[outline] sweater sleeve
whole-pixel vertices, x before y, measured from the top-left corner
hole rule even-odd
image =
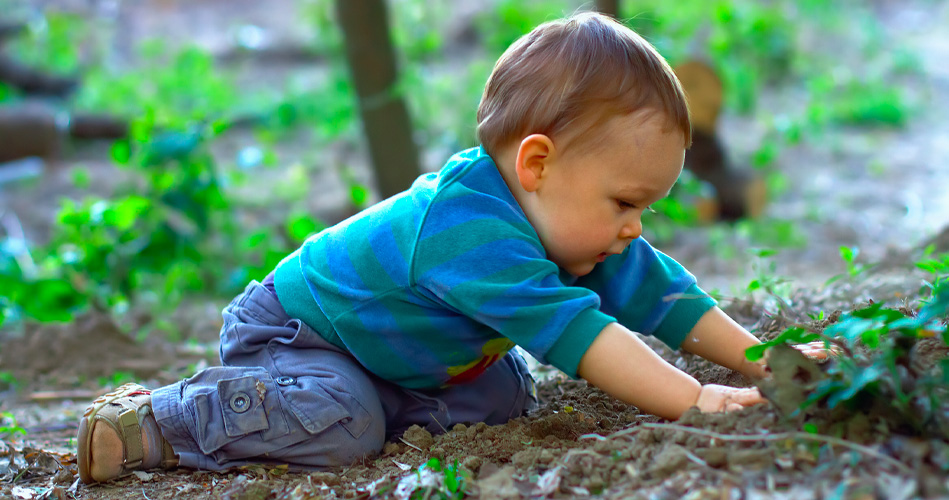
[[[413,261],[413,272],[419,292],[449,310],[468,317],[514,342],[539,360],[553,365],[574,378],[581,358],[600,331],[615,319],[599,310],[600,298],[589,289],[565,285],[560,281],[558,267],[548,259],[535,233],[524,218],[494,211],[499,205],[475,195],[444,201],[438,210],[455,215],[450,218],[431,214],[426,224],[426,234],[419,239]]]
[[[673,349],[677,349],[704,313],[717,303],[697,286],[695,278],[675,260],[654,248],[644,238],[638,238],[631,243],[623,254],[610,257],[598,266],[588,275],[578,279],[574,285],[589,288],[598,294],[602,301],[601,310],[616,317],[619,322],[631,330],[647,335],[654,336]]]

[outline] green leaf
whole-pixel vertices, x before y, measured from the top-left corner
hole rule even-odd
[[[456,473],[457,463],[455,467],[446,467],[444,472],[445,474],[445,485],[449,492],[454,493],[458,492],[459,483],[457,479]]]
[[[357,206],[363,206],[367,202],[369,195],[369,191],[365,186],[358,184],[353,184],[350,188],[350,193],[353,204]]]
[[[805,329],[800,327],[793,327],[786,330],[772,340],[746,349],[745,354],[746,358],[750,361],[757,361],[761,359],[768,348],[778,344],[787,343],[797,344],[810,342],[819,338],[817,334],[809,332]]]
[[[91,181],[91,177],[88,169],[83,167],[78,167],[73,169],[72,176],[72,181],[75,187],[81,189],[85,189],[89,186]]]
[[[857,341],[865,332],[874,328],[879,323],[873,320],[855,317],[846,317],[837,323],[829,327],[825,330],[825,334],[835,337],[842,337],[852,343]]]
[[[118,165],[127,165],[131,158],[131,148],[129,142],[123,139],[113,143],[110,149],[110,156]]]
[[[752,248],[747,251],[753,255],[760,258],[765,258],[773,256],[778,254],[777,250],[769,248]]]
[[[129,196],[115,204],[111,208],[110,213],[110,223],[117,229],[121,231],[126,231],[131,228],[140,217],[149,209],[151,202],[148,200],[139,196]]]
[[[287,232],[295,241],[302,242],[310,235],[322,230],[324,226],[307,214],[291,215],[287,222]]]
[[[870,384],[876,382],[885,371],[883,368],[877,365],[871,365],[861,369],[856,376],[851,379],[845,388],[830,395],[828,399],[828,407],[833,408],[842,401],[848,401],[855,397],[857,394]]]
[[[859,249],[855,247],[851,247],[841,246],[839,250],[841,258],[847,263],[853,263],[855,256],[859,253]]]

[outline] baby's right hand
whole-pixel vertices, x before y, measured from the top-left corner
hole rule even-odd
[[[703,412],[711,412],[732,411],[741,409],[750,406],[766,402],[767,400],[762,396],[757,388],[740,388],[711,384],[707,384],[702,387],[695,405]]]

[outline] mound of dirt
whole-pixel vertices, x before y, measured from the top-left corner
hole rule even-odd
[[[59,386],[77,382],[83,378],[109,377],[119,371],[130,373],[140,378],[150,378],[173,363],[174,355],[168,344],[154,340],[150,342],[138,342],[120,329],[109,316],[97,313],[88,313],[76,318],[70,323],[28,324],[20,334],[6,333],[0,341],[4,345],[0,357],[0,366],[26,385]]]

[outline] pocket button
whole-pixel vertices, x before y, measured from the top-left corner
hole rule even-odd
[[[244,413],[250,408],[250,404],[251,400],[247,394],[243,392],[235,392],[230,399],[229,404],[232,410],[237,413]]]
[[[280,376],[275,379],[276,383],[281,386],[289,386],[295,384],[295,378],[290,376]]]

